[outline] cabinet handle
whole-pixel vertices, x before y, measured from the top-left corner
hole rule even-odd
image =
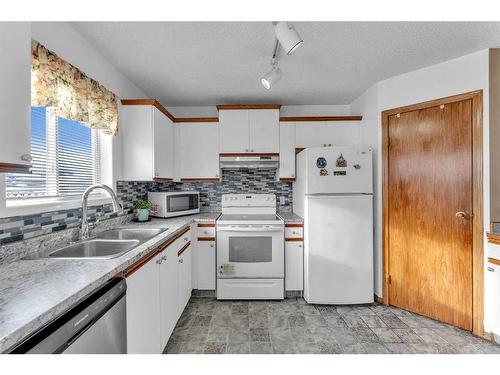
[[[179,263],[183,263],[183,259],[179,259]]]
[[[487,270],[490,272],[494,272],[495,271],[494,268],[490,267],[487,267]]]
[[[301,248],[302,248],[302,244],[299,244],[298,247]]]
[[[166,261],[167,260],[167,256],[165,255],[161,257],[162,261]]]
[[[211,242],[210,247],[213,248],[214,246],[213,242],[212,244]]]
[[[190,239],[187,237],[185,237],[184,240],[186,242]]]
[[[21,155],[21,160],[27,162],[31,162],[32,160],[32,156],[29,154],[25,154]]]
[[[245,149],[245,152],[249,152],[249,149]]]
[[[158,259],[156,262],[157,264],[161,264],[162,263],[162,259]]]

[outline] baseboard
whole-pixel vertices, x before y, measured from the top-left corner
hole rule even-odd
[[[380,297],[376,295],[374,295],[374,298],[375,302],[382,304],[384,303],[383,298],[384,297]]]

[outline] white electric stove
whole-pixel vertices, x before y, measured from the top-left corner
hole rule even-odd
[[[217,233],[217,299],[284,299],[284,221],[276,215],[276,196],[272,194],[227,194],[222,196],[222,214],[217,221],[216,225]]]

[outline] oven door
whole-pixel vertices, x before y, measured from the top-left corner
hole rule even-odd
[[[217,227],[217,272],[218,278],[284,278],[284,230],[283,225],[221,225]]]

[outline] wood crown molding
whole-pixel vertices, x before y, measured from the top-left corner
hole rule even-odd
[[[280,122],[319,122],[340,121],[361,121],[363,116],[357,115],[347,115],[345,116],[288,116],[280,117]]]
[[[216,123],[220,122],[218,117],[191,117],[181,118],[177,117],[174,121],[176,123]]]
[[[0,163],[0,173],[16,173],[29,174],[31,173],[30,169],[31,165],[24,164],[4,163]]]
[[[215,226],[215,223],[198,223],[197,226],[200,227],[208,227],[213,228],[211,227],[215,228],[216,224]]]
[[[284,226],[288,228],[292,227],[296,227],[296,228],[298,227],[303,228],[304,224],[302,223],[289,223]]]
[[[177,256],[179,257],[182,253],[188,249],[191,244],[191,241],[190,241],[187,243],[178,251]]]
[[[262,105],[218,105],[216,106],[218,110],[241,110],[260,109],[280,109],[282,105],[268,104],[264,104]]]
[[[296,181],[296,178],[294,177],[280,177],[279,180],[285,182],[292,182]]]
[[[183,182],[220,182],[220,178],[216,177],[212,178],[181,178],[180,181]]]
[[[494,244],[500,245],[500,234],[492,233],[493,232],[488,232],[486,233],[488,242]]]
[[[155,99],[122,99],[121,102],[122,105],[150,105],[155,107],[166,116],[173,122],[175,122],[175,118],[160,102]]]

